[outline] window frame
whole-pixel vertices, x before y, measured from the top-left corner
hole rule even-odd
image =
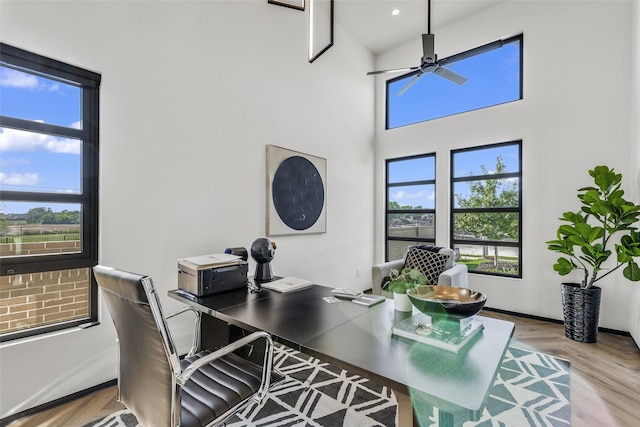
[[[519,67],[519,97],[515,100],[492,104],[482,107],[466,110],[418,121],[390,127],[389,121],[390,111],[390,99],[396,95],[390,94],[390,85],[400,80],[416,75],[420,70],[412,71],[390,79],[385,82],[385,130],[391,130],[429,121],[452,116],[482,109],[488,108],[510,102],[520,101],[524,98],[523,88],[524,88],[523,82],[524,72],[523,68],[524,62],[523,58],[524,54],[524,38],[523,34],[513,36],[503,39],[499,39],[454,55],[438,60],[444,64],[457,56],[456,60],[462,60],[494,50],[496,45],[500,45],[500,48],[507,44],[518,42],[520,46]],[[433,102],[433,99],[425,99],[429,102]]]
[[[492,246],[517,248],[518,252],[518,274],[504,274],[496,272],[468,270],[470,273],[513,278],[522,278],[522,243],[523,239],[522,232],[523,213],[522,204],[523,199],[522,190],[522,172],[523,168],[522,161],[522,139],[492,144],[471,147],[450,151],[450,215],[449,219],[450,227],[450,245],[453,249],[457,245]],[[456,182],[470,182],[470,181],[507,179],[508,178],[518,178],[518,207],[512,207],[480,208],[456,208],[454,187]],[[519,217],[518,226],[518,242],[471,239],[465,239],[455,238],[455,224],[454,219],[456,213],[517,213]],[[455,155],[459,153],[496,148],[515,145],[518,147],[518,157],[519,171],[499,174],[487,175],[470,175],[462,177],[455,177]]]
[[[389,209],[389,189],[393,187],[399,187],[413,185],[433,185],[435,194],[437,191],[436,180],[437,174],[436,152],[421,154],[395,158],[385,159],[385,261],[390,261],[389,256],[389,242],[392,241],[418,242],[435,244],[435,233],[433,238],[421,238],[389,236],[389,216],[392,214],[417,214],[432,214],[434,219],[434,225],[436,222],[436,199],[434,199],[434,207],[427,209],[407,209],[393,210]],[[428,180],[406,181],[389,183],[389,168],[391,163],[411,160],[419,158],[433,158],[434,164],[434,178]]]
[[[98,261],[99,155],[99,88],[101,80],[100,74],[40,55],[0,42],[0,61],[5,67],[74,85],[81,87],[81,112],[82,128],[78,129],[0,115],[0,127],[77,139],[82,142],[81,157],[81,191],[77,193],[58,193],[0,190],[0,200],[8,202],[65,203],[73,203],[81,206],[81,236],[82,246],[80,252],[45,255],[17,256],[2,258],[1,276],[86,268],[90,268],[96,265]],[[97,322],[98,309],[97,284],[90,273],[89,317],[21,330],[0,335],[0,342],[77,326],[89,322]]]

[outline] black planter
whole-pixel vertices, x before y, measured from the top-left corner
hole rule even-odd
[[[597,335],[601,296],[601,288],[594,286],[588,289],[581,289],[580,284],[570,283],[563,283],[561,287],[565,330],[565,335],[569,338],[576,341],[588,343],[594,343],[597,339]]]

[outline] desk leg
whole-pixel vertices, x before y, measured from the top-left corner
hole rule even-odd
[[[397,426],[400,427],[414,427],[414,420],[413,407],[412,402],[410,396],[397,390],[393,390],[395,396],[397,401],[397,417],[398,421]]]
[[[224,346],[241,338],[249,334],[249,332],[235,326],[222,321],[209,315],[203,314],[201,322],[201,349],[215,349]],[[262,364],[265,350],[265,344],[264,340],[259,340],[236,351],[238,355],[260,365]]]
[[[393,389],[398,405],[397,409],[398,419],[397,427],[417,427],[422,424],[416,419],[416,414],[413,410],[418,410],[418,417],[422,416],[426,417],[425,420],[429,419],[434,410],[433,406],[427,403],[423,402],[418,405],[418,408],[414,408],[412,400],[410,396]],[[461,427],[463,423],[452,414],[438,409],[438,425],[441,427]]]

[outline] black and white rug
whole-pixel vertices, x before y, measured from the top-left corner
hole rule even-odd
[[[286,379],[273,386],[267,398],[260,404],[250,403],[226,422],[227,427],[262,426],[371,427],[395,427],[396,401],[391,390],[387,388],[286,347],[277,346],[274,355],[274,367],[286,375]],[[504,358],[481,417],[477,422],[464,422],[464,427],[514,426],[570,426],[569,367],[567,362],[542,353],[509,347]],[[130,412],[123,410],[84,427],[137,427],[138,423]],[[429,427],[437,427],[437,410],[432,414],[421,414],[421,423],[427,418]]]

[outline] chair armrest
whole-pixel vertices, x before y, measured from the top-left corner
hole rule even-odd
[[[468,288],[468,267],[464,264],[454,264],[451,268],[442,272],[438,278],[438,286],[452,286],[457,287]]]
[[[270,335],[266,332],[262,331],[257,331],[239,339],[205,356],[196,360],[184,369],[180,374],[176,376],[176,382],[181,388],[187,381],[198,369],[216,359],[233,352],[246,345],[259,339],[264,339],[266,342],[261,383],[260,387],[256,395],[256,400],[261,400],[266,394],[270,384],[273,356],[273,342]]]
[[[197,352],[200,347],[201,339],[201,326],[201,317],[202,313],[198,310],[193,307],[187,307],[177,312],[165,317],[167,320],[184,313],[190,311],[195,314],[195,322],[193,336],[193,340],[191,348],[186,356],[192,356]]]
[[[372,294],[382,295],[382,287],[381,287],[383,278],[389,276],[391,269],[395,269],[399,271],[403,269],[404,263],[404,259],[399,259],[386,262],[372,266]]]

